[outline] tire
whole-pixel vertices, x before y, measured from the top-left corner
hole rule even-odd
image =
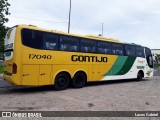
[[[87,79],[85,74],[80,72],[79,72],[75,74],[72,81],[72,86],[75,88],[81,88],[85,86]]]
[[[68,88],[69,84],[70,78],[67,74],[63,73],[59,74],[58,74],[55,79],[54,89],[55,88],[57,90],[64,90]]]
[[[137,80],[142,80],[143,76],[144,75],[140,72],[138,72],[137,76]]]

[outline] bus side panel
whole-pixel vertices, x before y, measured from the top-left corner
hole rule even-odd
[[[114,74],[111,76],[107,76],[101,80],[109,80],[124,79],[130,79],[137,78],[137,75],[140,70],[144,72],[144,77],[146,77],[147,71],[150,71],[146,65],[147,63],[145,58],[138,57],[134,59],[136,60],[134,61],[133,59],[132,63],[133,61],[133,64],[129,64],[131,63],[131,60],[127,61],[129,62],[124,66],[124,69],[120,69],[122,70],[118,73],[120,74]],[[123,73],[126,68],[131,68],[125,71],[127,72],[125,74]],[[153,73],[152,71],[151,76]]]
[[[106,71],[108,72],[112,72],[110,70],[112,66],[112,64],[98,64],[96,65],[92,65],[92,73],[90,73],[90,77],[92,74],[92,79],[89,80],[94,81],[102,81],[100,80],[104,78],[104,73],[105,75]]]
[[[39,70],[39,65],[23,65],[22,81],[22,85],[36,85],[34,86],[38,85]]]
[[[93,65],[92,68],[92,79],[93,77],[92,81],[98,81],[100,78],[100,74],[99,65]]]

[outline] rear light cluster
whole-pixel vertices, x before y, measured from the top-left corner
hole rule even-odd
[[[12,70],[12,74],[16,74],[17,72],[17,67],[16,63],[13,63]]]

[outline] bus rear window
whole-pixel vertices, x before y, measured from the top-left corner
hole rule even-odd
[[[13,57],[14,52],[12,51],[14,51],[15,37],[16,31],[16,27],[12,27],[14,28],[9,29],[7,32],[6,36],[4,40],[5,44],[4,42],[5,49],[4,52],[4,56],[5,60],[11,60]]]

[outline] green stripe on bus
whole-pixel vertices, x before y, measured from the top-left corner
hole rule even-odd
[[[122,68],[116,75],[123,75],[127,73],[131,68],[133,65],[135,61],[136,57],[130,57],[132,56],[128,57],[125,63]]]
[[[125,63],[128,57],[126,56],[119,56],[116,61],[113,65],[111,69],[106,73],[102,76],[108,76],[115,75],[121,70]]]

